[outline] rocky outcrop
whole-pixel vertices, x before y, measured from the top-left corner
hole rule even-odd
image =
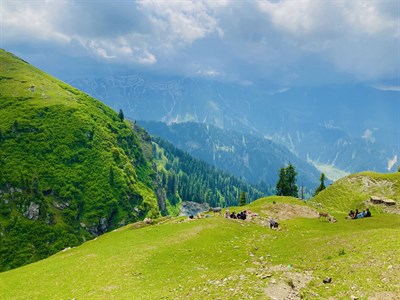
[[[182,216],[188,216],[192,215],[194,216],[200,213],[207,211],[209,211],[210,207],[209,204],[205,203],[199,203],[187,201],[185,201],[181,203],[180,207],[180,211],[179,215]]]
[[[40,206],[40,205],[33,202],[30,202],[30,204],[27,210],[24,214],[24,216],[31,220],[37,220],[39,218]]]
[[[69,203],[67,202],[60,202],[62,203],[56,202],[55,201],[51,204],[58,209],[63,210],[69,207]]]

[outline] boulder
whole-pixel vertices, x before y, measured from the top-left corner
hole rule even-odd
[[[391,206],[396,204],[396,201],[392,200],[393,199],[384,198],[383,200],[383,204],[388,205],[386,206]]]
[[[37,220],[39,216],[40,209],[40,205],[33,202],[30,202],[30,204],[27,210],[24,214],[24,216],[31,220]]]
[[[375,204],[379,204],[383,203],[382,198],[383,197],[375,196],[371,196],[370,199],[371,202]]]
[[[180,211],[179,215],[182,216],[188,216],[192,215],[194,216],[200,213],[207,211],[209,211],[210,207],[209,204],[205,203],[199,203],[188,201],[183,201],[180,206]]]

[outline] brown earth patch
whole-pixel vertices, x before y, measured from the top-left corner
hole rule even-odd
[[[318,213],[315,209],[305,206],[298,205],[292,204],[269,204],[264,206],[264,209],[260,211],[268,217],[271,217],[278,220],[286,220],[296,218],[316,218],[320,215]]]

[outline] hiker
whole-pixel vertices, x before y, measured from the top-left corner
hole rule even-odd
[[[231,219],[236,219],[236,215],[235,212],[232,212],[230,216]]]
[[[226,208],[225,214],[225,218],[230,218],[229,210],[227,209]]]
[[[354,219],[355,215],[354,211],[352,209],[349,214],[348,213],[348,217],[351,219]]]

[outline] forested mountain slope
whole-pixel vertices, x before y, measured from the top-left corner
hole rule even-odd
[[[279,169],[290,163],[294,165],[298,174],[298,186],[304,185],[309,191],[313,191],[318,184],[319,172],[315,167],[302,160],[297,157],[286,148],[270,140],[256,135],[241,133],[236,131],[223,129],[210,125],[201,124],[192,122],[168,124],[160,122],[138,121],[150,134],[161,137],[168,140],[177,147],[189,153],[195,157],[206,161],[210,164],[216,167],[241,177],[253,184],[263,182],[270,187],[275,187],[278,180]]]
[[[212,207],[222,207],[238,205],[240,193],[245,191],[247,203],[267,195],[274,194],[274,189],[265,185],[260,185],[254,186],[241,179],[221,170],[211,166],[204,161],[194,158],[186,152],[180,150],[165,140],[158,138],[153,138],[153,150],[157,173],[157,193],[158,199],[165,199],[160,206],[163,213],[172,214],[176,214],[179,205],[181,201],[191,201],[201,203],[207,203]]]
[[[4,270],[42,258],[69,245],[73,245],[127,223],[138,220],[147,216],[156,217],[160,215],[155,194],[152,187],[152,178],[153,170],[144,157],[137,137],[131,128],[131,124],[116,114],[112,109],[74,88],[44,73],[6,51],[0,50],[0,213],[0,248],[1,264],[0,269]]]

